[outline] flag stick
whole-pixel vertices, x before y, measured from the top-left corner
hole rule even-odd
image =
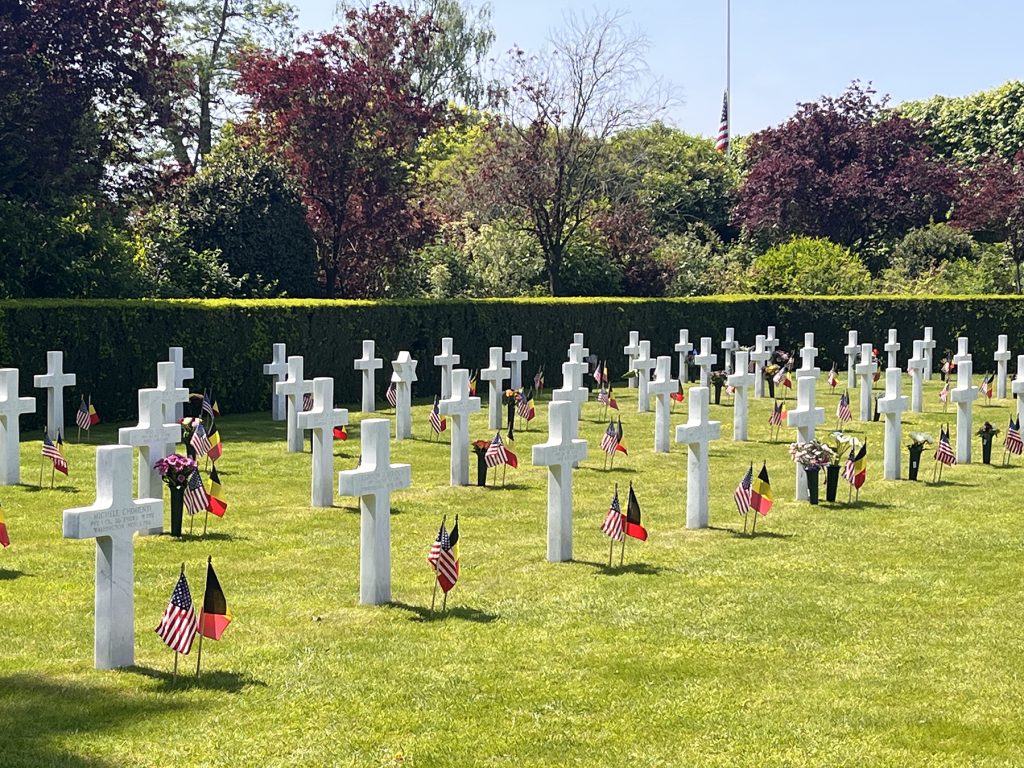
[[[754,517],[751,530],[751,536],[755,536],[756,534],[756,528],[757,516],[758,514],[755,510],[754,515]]]
[[[938,461],[936,457],[933,462],[933,474],[932,483],[936,482],[936,474],[938,467],[939,462]]]
[[[611,568],[612,565],[613,551],[615,541],[614,538],[610,538],[609,541],[608,567]]]
[[[431,605],[431,613],[435,612],[436,594],[438,583],[435,571],[435,577],[433,581],[433,589]]]
[[[174,663],[172,677],[172,682],[176,682],[178,669],[178,660],[179,654],[176,650],[174,653]]]
[[[853,494],[853,484],[854,483],[850,482],[848,497],[848,504],[851,503]]]
[[[623,564],[624,560],[624,554],[626,535],[623,533],[620,552],[620,568]]]
[[[200,673],[200,669],[204,636],[200,630],[200,633],[197,654],[196,677],[198,677]],[[201,631],[203,625],[203,611],[201,608],[199,616],[199,626]],[[204,600],[205,598],[205,586],[204,588]]]
[[[447,592],[444,593],[442,608],[442,612],[446,612],[447,608],[446,609],[447,599]]]
[[[43,477],[44,465],[45,456],[40,455],[40,469],[38,486],[41,490],[41,485]]]
[[[203,536],[205,536],[207,532],[207,528],[209,512],[209,505],[205,511],[204,520]]]
[[[507,470],[507,463],[503,465],[502,485],[503,489],[505,486],[505,482]]]
[[[78,426],[77,433],[77,442],[81,443],[81,428],[82,427]]]
[[[55,488],[54,487],[55,477],[55,462],[51,470],[51,489]]]
[[[194,513],[190,513],[190,524],[189,535],[191,536],[193,532],[194,520]]]

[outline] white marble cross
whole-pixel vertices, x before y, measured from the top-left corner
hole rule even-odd
[[[550,404],[548,414],[549,433],[547,442],[534,445],[532,449],[532,463],[536,466],[546,466],[548,470],[547,521],[547,560],[551,562],[564,562],[572,559],[572,493],[573,467],[588,456],[588,442],[577,437],[578,423],[576,408],[572,402],[555,401]]]
[[[584,380],[589,368],[586,358],[590,351],[583,346],[581,340],[574,340],[568,351],[568,363],[562,367],[563,374],[568,370],[571,377],[571,385],[577,394],[573,401],[577,403],[578,413],[582,417],[582,407],[589,397],[589,391]],[[574,334],[574,338],[582,339],[582,334]],[[577,397],[582,392],[583,398]],[[562,401],[567,398],[561,397]]]
[[[375,379],[376,371],[383,367],[383,360],[375,356],[375,340],[362,340],[362,357],[354,361],[354,369],[361,372],[361,413],[374,413],[376,409],[376,383]]]
[[[735,338],[735,332],[733,327],[727,327],[725,330],[725,338],[720,344],[723,353],[724,369],[726,373],[733,373],[733,354],[739,345]]]
[[[35,397],[19,397],[19,370],[12,368],[0,369],[0,485],[15,485],[20,483],[20,417],[24,414],[35,413],[36,401]]]
[[[469,485],[469,425],[471,415],[481,409],[480,397],[469,397],[469,372],[464,369],[455,369],[452,373],[450,397],[439,401],[439,413],[450,418],[451,422],[450,469],[450,483],[452,487]]]
[[[668,453],[670,449],[671,434],[670,427],[670,421],[671,395],[679,390],[679,381],[671,378],[671,356],[658,356],[656,364],[656,370],[654,380],[648,385],[648,394],[655,398],[655,413],[654,452],[659,453]]]
[[[908,408],[908,397],[901,395],[902,370],[897,367],[888,367],[886,371],[886,381],[885,396],[878,400],[878,412],[884,416],[884,463],[883,478],[887,480],[899,480],[901,475],[902,426],[901,422],[902,414]]]
[[[810,377],[816,379],[820,376],[821,370],[814,365],[818,350],[814,345],[814,335],[812,331],[805,334],[804,347],[800,350],[801,366],[796,372],[797,379],[804,377]]]
[[[94,665],[96,669],[112,669],[132,666],[134,662],[134,562],[133,537],[135,532],[148,530],[161,525],[163,518],[163,498],[134,498],[132,491],[132,449],[127,446],[100,446],[96,452],[96,502],[88,507],[68,509],[63,512],[63,537],[70,539],[96,538],[95,574]]]
[[[754,398],[762,398],[764,390],[764,369],[765,365],[772,355],[766,348],[766,339],[764,335],[758,334],[755,340],[755,349],[749,353],[749,358],[754,364]]]
[[[34,375],[34,384],[36,388],[46,389],[47,411],[47,434],[55,441],[59,433],[63,434],[65,424],[64,417],[64,389],[76,384],[76,374],[63,373],[63,351],[48,351],[46,355],[47,361],[47,372],[42,375]]]
[[[582,351],[581,358],[585,360],[590,354],[590,349],[584,346],[584,333],[576,332],[573,336],[573,343],[579,345]],[[584,371],[585,374],[588,371]]]
[[[861,348],[858,342],[858,331],[852,330],[848,332],[848,344],[842,349],[848,358],[847,367],[847,388],[851,390],[855,389],[857,385],[856,378],[856,360],[861,351]]]
[[[700,353],[694,356],[694,361],[700,370],[700,386],[706,388],[710,386],[710,376],[712,367],[717,361],[717,355],[711,353],[711,345],[712,339],[709,337],[701,337]]]
[[[393,373],[390,380],[395,384],[396,407],[396,440],[412,438],[411,409],[411,385],[418,380],[416,370],[418,361],[412,358],[408,351],[400,351],[396,360],[392,361]]]
[[[688,380],[688,355],[693,350],[693,346],[689,340],[689,333],[688,329],[679,329],[679,341],[674,346],[674,351],[678,353],[678,380],[685,384]]]
[[[755,384],[756,376],[749,372],[749,352],[741,350],[735,353],[735,368],[736,372],[728,376],[727,383],[735,389],[733,413],[734,417],[733,441],[746,441],[748,437],[748,389]]]
[[[187,398],[183,401],[174,405],[173,416],[172,420],[176,421],[182,419],[184,411],[184,403],[188,401],[187,393],[188,389],[185,385],[186,380],[191,380],[194,376],[194,369],[185,367],[183,363],[183,348],[179,347],[169,347],[169,362],[174,363],[174,376],[173,387],[176,389],[185,389]]]
[[[968,349],[969,345],[969,341],[968,337],[959,337],[957,353],[954,356],[953,361],[958,367],[961,362],[968,361],[972,359]]]
[[[174,362],[169,361],[157,362],[157,386],[151,390],[154,398],[162,410],[161,423],[171,423],[179,421],[180,417],[176,416],[181,406],[189,400],[189,390],[175,383],[178,377]]]
[[[774,355],[775,350],[779,346],[780,342],[776,335],[776,326],[770,324],[767,328],[767,332],[765,342],[765,348],[769,351],[770,355]]]
[[[977,387],[972,386],[973,363],[970,356],[965,353],[957,363],[957,385],[951,392],[951,399],[957,406],[957,450],[956,454],[957,462],[961,464],[971,464],[971,449],[973,416],[972,412],[973,402],[978,396],[979,391]]]
[[[503,355],[506,362],[510,363],[511,373],[511,388],[517,390],[522,387],[522,369],[523,363],[527,361],[530,354],[522,349],[522,335],[512,335],[510,350]]]
[[[157,498],[163,495],[160,473],[152,467],[156,461],[175,452],[176,447],[182,438],[182,427],[178,422],[168,421],[163,402],[158,391],[154,389],[140,389],[137,394],[139,416],[137,425],[133,427],[123,427],[118,430],[118,441],[119,445],[138,448],[138,496],[144,498]]]
[[[623,352],[628,358],[628,365],[627,370],[633,370],[636,357],[639,353],[639,331],[629,331],[629,343],[623,348]],[[638,384],[634,377],[628,378],[628,388],[636,388]]]
[[[289,356],[287,360],[287,379],[276,384],[276,393],[286,397],[287,411],[287,451],[302,453],[304,449],[304,433],[298,426],[298,415],[302,410],[303,396],[313,392],[313,384],[311,380],[304,379],[304,360],[302,356]]]
[[[573,403],[577,416],[577,423],[583,403],[589,399],[589,391],[584,387],[575,385],[575,381],[577,369],[576,364],[570,362],[562,363],[563,384],[560,388],[551,391],[552,401],[567,402]]]
[[[490,430],[499,430],[502,426],[502,394],[504,390],[503,384],[510,376],[511,371],[509,367],[502,366],[503,347],[489,347],[489,366],[481,371],[479,375],[480,379],[488,382],[488,426]]]
[[[888,341],[884,346],[884,350],[888,355],[888,363],[887,368],[898,368],[898,353],[901,348],[901,344],[897,341],[898,333],[897,329],[888,329]]]
[[[641,340],[639,346],[639,353],[633,363],[633,368],[637,372],[638,388],[638,413],[644,413],[649,412],[650,404],[649,385],[652,371],[658,362],[650,357],[650,340]]]
[[[452,385],[452,371],[461,361],[461,356],[453,352],[453,339],[450,337],[443,337],[441,341],[441,353],[433,358],[434,366],[441,368],[441,399],[447,399],[451,397]]]
[[[936,342],[933,337],[933,328],[929,326],[924,328],[924,351],[927,362],[924,378],[927,382],[932,378],[933,364],[933,352],[936,346]]]
[[[312,460],[311,505],[315,507],[329,507],[333,505],[334,427],[348,425],[348,409],[334,409],[334,379],[330,377],[318,377],[313,379],[313,408],[298,414],[297,421],[300,431],[312,430]]]
[[[368,419],[361,422],[361,459],[358,468],[339,472],[339,494],[343,496],[358,496],[360,501],[360,603],[378,605],[391,601],[391,492],[411,486],[411,468],[409,464],[390,464],[389,419]]]
[[[1017,355],[1017,372],[1011,387],[1012,394],[1016,397],[1017,418],[1020,420],[1024,417],[1024,355]]]
[[[861,361],[855,366],[856,374],[861,378],[860,409],[860,421],[872,421],[872,392],[873,376],[878,367],[874,361],[872,348],[870,343],[862,343],[861,348]]]
[[[1005,400],[1007,391],[1007,374],[1008,362],[1011,358],[1011,353],[1007,348],[1007,344],[1008,336],[1001,333],[998,337],[998,346],[994,357],[997,367],[997,385],[996,398]]]
[[[282,421],[286,419],[286,400],[284,396],[277,393],[276,385],[285,379],[287,374],[286,345],[282,343],[273,343],[272,362],[263,365],[263,373],[272,377],[272,421]]]
[[[912,388],[911,403],[911,410],[916,413],[923,413],[924,409],[923,400],[923,383],[928,362],[924,352],[924,341],[916,339],[913,343],[913,355],[908,364],[908,371],[911,377]]]
[[[797,429],[796,444],[803,444],[815,440],[815,427],[825,422],[824,408],[816,407],[816,380],[812,377],[806,376],[797,378],[797,407],[787,413],[787,426]],[[795,468],[796,501],[806,500],[809,498],[806,471],[799,463],[795,463]]]
[[[709,521],[709,489],[708,472],[709,458],[708,454],[709,442],[721,438],[721,422],[709,420],[709,388],[701,386],[690,388],[688,394],[688,422],[677,426],[675,440],[688,446],[687,479],[686,528],[707,528]]]

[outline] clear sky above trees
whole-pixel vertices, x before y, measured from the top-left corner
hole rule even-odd
[[[792,113],[795,104],[842,92],[852,80],[873,81],[880,92],[892,94],[893,102],[928,98],[937,94],[959,96],[994,87],[1021,74],[1020,30],[1024,28],[1024,4],[1016,0],[992,0],[980,6],[958,0],[860,0],[854,4],[816,0],[733,0],[733,84],[734,132],[747,133],[781,122]],[[551,27],[561,25],[565,11],[587,12],[596,8],[629,10],[633,22],[651,39],[649,62],[655,73],[680,87],[684,103],[672,111],[675,124],[687,131],[711,136],[717,131],[725,74],[724,0],[528,0],[492,0],[493,22],[496,32],[495,55],[517,44],[527,50],[540,48]],[[293,0],[299,9],[299,27],[323,29],[331,25],[335,0]]]

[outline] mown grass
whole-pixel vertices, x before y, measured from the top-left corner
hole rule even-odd
[[[221,418],[226,450],[220,472],[231,506],[205,539],[139,538],[136,544],[136,669],[107,673],[92,670],[93,543],[61,540],[61,510],[94,501],[93,445],[113,440],[115,424],[97,427],[91,444],[69,445],[72,479],[54,490],[26,485],[0,490],[13,546],[0,554],[0,764],[7,766],[329,765],[350,766],[793,766],[994,766],[1022,764],[1021,510],[1016,491],[1024,470],[975,465],[947,469],[942,484],[881,482],[881,424],[853,424],[869,438],[869,479],[857,504],[793,503],[794,471],[784,443],[767,443],[769,400],[753,403],[750,443],[732,444],[730,405],[712,407],[726,438],[711,446],[711,530],[685,530],[685,449],[653,455],[653,415],[637,415],[635,398],[618,390],[630,456],[601,471],[599,405],[587,404],[581,429],[592,454],[575,475],[574,563],[545,563],[545,469],[530,466],[530,446],[546,435],[545,406],[531,432],[519,431],[514,445],[522,466],[508,472],[506,488],[447,488],[448,445],[429,442],[426,403],[415,408],[416,440],[393,444],[393,460],[413,464],[413,487],[393,497],[393,605],[358,606],[358,511],[353,499],[337,499],[335,509],[309,508],[309,456],[285,453],[284,427],[261,414]],[[206,556],[211,553],[235,619],[221,642],[204,644],[203,676],[171,679],[172,655],[153,634],[183,560],[198,600]],[[442,616],[430,612],[432,575],[424,559],[442,514],[461,514],[463,576]],[[635,484],[651,540],[627,543],[624,567],[606,567],[609,545],[599,529],[616,481],[624,492],[629,480]],[[754,538],[742,536],[731,494],[750,461],[768,460],[777,504]],[[927,415],[906,414],[905,428],[937,432],[942,416],[933,381],[927,389]],[[23,443],[23,481],[37,481],[39,442]],[[337,470],[356,465],[358,428],[347,443],[337,443]],[[1009,401],[974,409],[1004,429]],[[836,398],[821,384],[819,400],[833,425]],[[473,437],[488,437],[484,412],[473,419]]]

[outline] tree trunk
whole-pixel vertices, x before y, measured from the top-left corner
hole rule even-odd
[[[198,132],[198,140],[197,165],[201,163],[209,154],[212,148],[212,128],[211,105],[211,83],[207,77],[201,77],[199,85],[199,104],[200,110]]]
[[[558,296],[562,295],[563,287],[561,276],[562,254],[559,250],[552,248],[545,258],[547,268],[550,294],[553,296]]]

